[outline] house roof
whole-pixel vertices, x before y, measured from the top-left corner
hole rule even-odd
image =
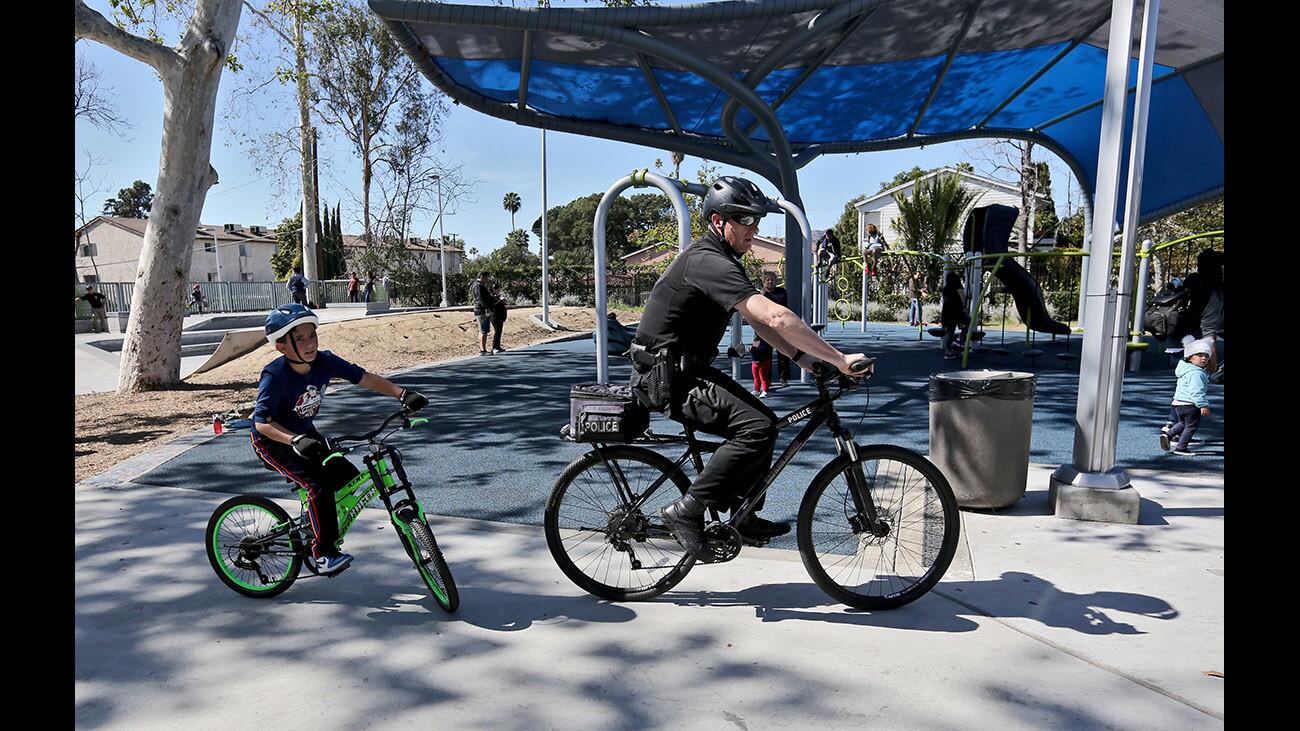
[[[414,237],[409,239],[405,248],[410,251],[429,252],[436,252],[440,249],[436,242]],[[343,248],[363,249],[368,247],[368,243],[362,236],[343,234]],[[465,251],[463,246],[452,243],[446,246],[446,251],[461,252]]]
[[[273,228],[263,226],[264,233],[260,235],[253,234],[250,227],[242,227],[238,231],[226,232],[224,225],[200,224],[196,231],[195,238],[196,242],[208,242],[215,236],[218,242],[276,243]],[[126,231],[143,238],[148,223],[145,219],[100,215],[75,230],[73,234],[80,235],[100,222]]]
[[[913,185],[920,180],[925,180],[941,174],[951,173],[977,182],[985,187],[999,189],[1009,192],[1019,194],[1019,187],[1015,184],[987,177],[958,169],[952,166],[944,166],[926,174],[915,180],[911,180],[865,199],[855,204],[855,208],[862,209],[870,203],[895,194]],[[1035,193],[1036,197],[1040,200],[1046,201],[1047,197],[1040,193]]]

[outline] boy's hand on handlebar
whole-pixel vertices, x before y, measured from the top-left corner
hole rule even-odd
[[[420,410],[428,404],[427,398],[418,392],[410,389],[404,389],[400,397],[404,407],[411,412],[415,412]]]
[[[292,439],[291,445],[297,455],[305,459],[313,461],[319,461],[328,456],[328,450],[325,444],[318,440],[304,434],[300,434]]]

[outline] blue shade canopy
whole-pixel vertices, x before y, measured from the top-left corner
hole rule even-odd
[[[1111,0],[780,0],[764,2],[721,2],[646,8],[523,9],[394,0],[370,0],[371,7],[429,79],[458,103],[517,123],[675,150],[749,168],[787,188],[792,181],[785,158],[797,169],[820,154],[893,149],[974,137],[1012,137],[1037,141],[1060,155],[1090,192],[1095,186]],[[1160,217],[1222,194],[1224,177],[1223,114],[1223,2],[1162,0],[1160,8],[1142,194],[1142,220]],[[1128,114],[1131,121],[1138,48],[1133,46]]]

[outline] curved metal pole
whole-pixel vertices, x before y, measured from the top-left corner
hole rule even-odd
[[[597,358],[597,383],[608,384],[608,351],[606,272],[606,242],[605,227],[610,207],[620,193],[630,187],[645,187],[652,185],[663,191],[673,204],[679,223],[679,248],[684,250],[690,243],[690,223],[689,214],[680,183],[645,170],[639,170],[619,180],[608,189],[598,205],[593,222],[593,239],[596,312],[594,335]]]
[[[756,88],[769,73],[794,54],[804,50],[818,38],[842,27],[859,15],[872,13],[881,4],[883,0],[857,0],[826,10],[810,20],[804,28],[788,35],[774,48],[765,55],[760,63],[749,71],[744,78],[744,83],[751,88]],[[735,126],[740,104],[733,96],[726,101],[721,114],[722,128],[728,139],[736,146],[748,152],[757,153],[746,134]]]

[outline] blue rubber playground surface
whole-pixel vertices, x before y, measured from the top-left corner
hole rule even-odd
[[[595,355],[590,337],[425,367],[392,378],[429,396],[428,423],[391,439],[402,452],[404,468],[427,512],[435,514],[540,526],[547,497],[558,473],[587,447],[559,439],[559,428],[568,420],[570,385],[595,380]],[[834,323],[826,331],[827,340],[844,352],[863,352],[880,359],[870,385],[838,401],[837,410],[859,443],[892,443],[928,454],[928,378],[932,373],[960,370],[960,360],[944,360],[934,337],[918,340],[916,328],[871,324],[865,334],[852,322],[845,329]],[[1190,457],[1163,453],[1157,439],[1175,386],[1171,367],[1164,368],[1164,355],[1148,354],[1148,368],[1125,376],[1116,460],[1119,467],[1165,470],[1176,473],[1223,473],[1223,385],[1211,385],[1211,415],[1203,419]],[[988,352],[973,354],[968,367],[1036,372],[1037,378],[1030,462],[1055,466],[1072,461],[1079,362],[1056,359],[1056,352],[1079,353],[1080,339],[1038,337],[1036,347],[1045,353],[1032,362],[1019,354],[1025,337],[1008,333],[1006,347],[1012,354],[1000,358]],[[200,444],[134,480],[138,483],[287,498],[291,486],[256,459],[246,431],[234,431]],[[395,409],[397,402],[360,388],[331,388],[315,424],[326,435],[367,432]],[[828,434],[823,431],[806,446],[770,489],[764,516],[794,521],[805,486],[835,452]],[[815,398],[814,386],[792,383],[769,394],[768,404],[781,416]],[[631,368],[620,358],[610,358],[610,381],[626,383]],[[1030,485],[1024,504],[1045,505],[1046,485]],[[676,425],[655,415],[651,425],[656,432],[677,433]],[[780,433],[778,454],[799,429],[793,427]],[[792,533],[772,542],[773,547],[794,548]],[[742,359],[741,383],[751,384],[748,359]],[[996,348],[1001,336],[995,329],[985,339]],[[675,458],[681,450],[663,448],[662,452]],[[715,363],[729,373],[729,361]],[[746,326],[743,343],[753,339]],[[359,452],[349,457],[360,465]]]

